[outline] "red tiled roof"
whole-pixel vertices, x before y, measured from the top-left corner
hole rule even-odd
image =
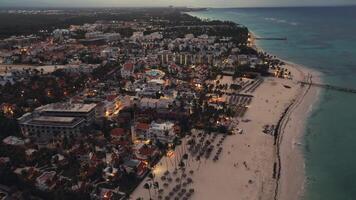
[[[154,148],[146,147],[142,147],[144,148],[140,148],[139,151],[140,154],[143,155],[147,156],[152,155],[155,150]]]
[[[109,101],[111,101],[116,100],[114,99],[118,96],[116,95],[108,95],[106,99]]]
[[[112,130],[111,131],[111,136],[114,137],[119,137],[125,135],[125,130],[121,128],[116,128]]]
[[[139,123],[136,125],[136,129],[143,130],[148,130],[150,126],[149,124],[145,123]]]
[[[115,145],[127,146],[131,143],[127,140],[121,140],[123,141],[116,140],[112,140],[111,143]]]
[[[126,63],[125,65],[124,63],[124,67],[123,65],[124,70],[128,71],[132,71],[134,66],[133,63]]]

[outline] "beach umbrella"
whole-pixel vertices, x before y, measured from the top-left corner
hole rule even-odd
[[[193,181],[191,178],[187,178],[187,183],[192,183]]]
[[[176,186],[178,190],[181,188],[181,185],[178,185]]]
[[[172,190],[175,192],[177,192],[179,190],[175,187],[174,186]]]

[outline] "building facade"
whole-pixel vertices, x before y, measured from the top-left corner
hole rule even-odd
[[[37,108],[33,113],[27,113],[18,119],[19,124],[23,135],[26,136],[39,136],[43,138],[51,138],[60,135],[64,135],[79,134],[83,128],[90,125],[95,119],[95,112],[96,104],[63,104],[51,104]]]

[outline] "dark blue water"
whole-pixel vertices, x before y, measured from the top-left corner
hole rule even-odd
[[[194,15],[203,18],[230,20],[244,25],[257,35],[263,37],[287,37],[288,41],[259,41],[258,45],[267,51],[282,58],[321,71],[323,82],[335,85],[356,88],[356,7],[312,7],[310,8],[256,8],[234,9],[212,9],[207,11],[191,13]],[[306,174],[309,180],[306,187],[306,193],[304,199],[309,200],[356,200],[356,94],[351,94],[333,91],[323,91],[318,104],[314,108],[311,115],[308,119],[304,137],[305,149]]]

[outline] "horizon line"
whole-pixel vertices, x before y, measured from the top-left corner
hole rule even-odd
[[[302,5],[280,6],[256,6],[226,7],[214,7],[210,6],[204,7],[200,7],[178,6],[174,6],[170,5],[164,6],[0,6],[0,9],[21,9],[19,8],[26,9],[34,8],[41,9],[51,9],[55,8],[60,9],[90,9],[88,8],[94,9],[92,8],[101,9],[117,9],[124,8],[122,9],[129,8],[165,8],[169,7],[176,8],[197,9],[225,9],[229,8],[231,9],[252,8],[298,8],[319,7],[355,7],[356,3],[352,4],[330,5]]]

